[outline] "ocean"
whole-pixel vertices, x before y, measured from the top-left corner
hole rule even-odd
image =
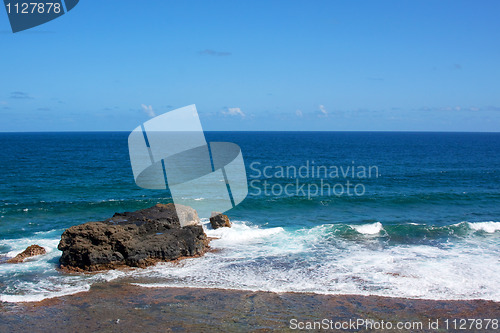
[[[141,189],[135,184],[129,160],[126,132],[69,132],[65,133],[0,133],[0,301],[18,302],[33,301],[85,291],[93,284],[112,280],[147,287],[190,287],[330,294],[374,295],[426,299],[458,300],[473,299],[500,300],[500,133],[356,132],[206,132],[207,141],[228,141],[240,145],[246,167],[250,193],[243,202],[226,213],[234,227],[212,230],[207,219],[202,219],[207,235],[218,238],[211,242],[212,251],[200,258],[187,259],[177,263],[161,263],[145,269],[120,270],[89,274],[69,274],[57,270],[60,253],[56,248],[63,230],[73,225],[110,218],[115,212],[132,211],[171,201],[169,191]],[[5,258],[16,255],[33,243],[47,248],[48,253],[19,264],[5,264]],[[199,196],[196,200],[203,201],[207,197]]]

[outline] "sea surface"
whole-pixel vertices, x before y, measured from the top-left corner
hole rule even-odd
[[[329,294],[375,295],[430,299],[482,299],[500,301],[500,133],[344,132],[206,132],[207,141],[225,141],[237,143],[241,148],[247,171],[249,194],[241,204],[226,213],[234,224],[232,228],[211,229],[207,219],[202,219],[207,235],[217,238],[210,245],[216,250],[200,258],[188,259],[178,263],[161,263],[149,268],[86,274],[68,274],[57,270],[60,253],[56,248],[63,230],[73,225],[110,218],[115,212],[131,211],[173,201],[168,190],[144,190],[135,184],[129,160],[126,132],[80,133],[0,133],[0,301],[34,301],[88,290],[95,282],[120,281],[146,287],[191,287]],[[32,244],[46,247],[48,253],[19,264],[8,264],[4,261]],[[194,200],[203,201],[209,197],[197,194]]]

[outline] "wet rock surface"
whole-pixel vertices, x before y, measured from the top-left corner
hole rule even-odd
[[[215,229],[223,227],[231,227],[231,223],[227,215],[225,215],[219,212],[212,212],[210,219],[210,222],[213,229]]]
[[[396,326],[397,322],[409,322],[422,323],[421,327],[417,326],[408,330],[390,330],[390,332],[436,332],[429,328],[429,321],[439,320],[439,331],[448,332],[460,330],[446,330],[442,320],[462,318],[497,318],[500,314],[500,303],[482,300],[460,301],[417,300],[371,296],[341,295],[323,295],[300,293],[279,293],[213,289],[181,288],[143,288],[133,285],[118,283],[107,283],[92,286],[91,291],[35,303],[0,303],[0,331],[5,332],[213,332],[293,332],[305,330],[291,329],[292,318],[302,322],[320,321],[325,318],[338,322],[361,319],[389,322]],[[365,329],[363,326],[357,329],[338,330],[332,329],[308,331],[385,332],[389,330]],[[495,332],[499,330],[486,329],[468,330],[462,331]]]
[[[31,245],[25,249],[25,250],[14,257],[7,260],[5,261],[8,263],[20,263],[24,261],[27,258],[40,255],[46,254],[46,252],[45,248],[35,244],[36,245]]]
[[[144,267],[154,264],[159,261],[168,261],[186,257],[198,256],[204,253],[208,247],[208,241],[195,210],[186,206],[167,204],[158,204],[152,207],[134,212],[116,213],[112,218],[99,222],[89,222],[68,228],[62,235],[58,248],[63,252],[60,260],[61,268],[72,271],[92,271],[117,268],[126,266],[135,267]],[[188,218],[189,224],[181,228],[177,212]]]

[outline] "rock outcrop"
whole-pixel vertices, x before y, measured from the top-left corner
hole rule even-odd
[[[46,254],[46,249],[38,245],[31,245],[28,247],[22,252],[18,254],[14,257],[5,261],[8,263],[20,263],[24,261],[27,258],[40,255]]]
[[[93,271],[107,269],[112,269],[125,266],[138,267],[144,267],[154,264],[159,261],[168,261],[186,257],[202,255],[208,249],[208,241],[195,210],[186,206],[169,204],[158,204],[149,208],[133,212],[117,213],[110,219],[100,222],[89,222],[68,228],[62,235],[58,248],[63,252],[60,260],[61,268],[76,271]],[[190,222],[185,226],[181,227],[177,213],[182,214],[184,220]]]
[[[213,229],[216,229],[222,227],[231,227],[231,224],[229,219],[228,216],[223,214],[219,212],[212,212],[210,219],[210,222]]]

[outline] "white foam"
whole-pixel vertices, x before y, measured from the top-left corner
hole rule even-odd
[[[491,221],[487,222],[467,222],[468,226],[472,229],[476,231],[483,231],[489,233],[493,233],[497,231],[500,231],[500,222],[496,222]]]
[[[33,236],[15,239],[0,240],[0,246],[5,246],[10,250],[6,253],[2,254],[8,257],[12,257],[23,251],[26,247],[33,244],[37,244],[45,248],[47,252],[46,254],[26,259],[22,264],[14,264],[2,263],[0,266],[0,277],[2,281],[8,288],[0,293],[0,301],[11,302],[33,302],[40,301],[44,299],[63,296],[89,290],[90,286],[97,281],[110,281],[125,276],[126,272],[114,270],[96,274],[88,275],[69,275],[61,273],[57,270],[57,263],[61,253],[57,248],[62,230],[52,230],[44,232],[37,232]]]
[[[20,294],[10,295],[0,294],[0,302],[37,302],[41,301],[45,299],[65,296],[87,291],[90,289],[90,284],[84,284],[80,286],[71,287],[67,287],[61,290],[57,291],[49,291],[35,292],[34,293],[32,289],[30,294]]]
[[[197,287],[282,292],[311,292],[323,294],[353,294],[432,299],[485,299],[500,301],[500,268],[498,264],[498,244],[480,239],[467,239],[452,245],[433,246],[425,245],[404,245],[373,248],[368,240],[366,244],[332,237],[333,225],[323,225],[314,228],[291,231],[281,230],[270,237],[257,238],[244,242],[239,242],[237,247],[229,241],[232,236],[218,228],[221,237],[217,246],[226,251],[210,253],[200,258],[186,260],[179,264],[164,263],[147,269],[134,271],[133,275],[139,280],[135,284],[146,287]],[[235,227],[242,229],[242,225],[236,223]],[[373,229],[382,230],[377,225]]]
[[[375,222],[375,223],[359,225],[350,225],[350,227],[354,229],[361,234],[372,235],[380,233],[383,229],[383,225],[379,222]]]
[[[0,240],[0,246],[4,246],[10,249],[10,251],[6,253],[0,253],[9,257],[14,257],[19,253],[25,250],[28,246],[36,244],[45,248],[47,254],[57,250],[57,246],[59,242],[59,238],[55,239],[49,236],[61,233],[57,230],[49,230],[51,231],[40,232],[36,232],[33,236],[29,237],[22,238],[16,239],[8,239]]]
[[[225,227],[220,228],[216,229],[209,229],[205,222],[206,227],[205,231],[208,237],[220,239],[226,243],[242,242],[246,242],[254,240],[259,238],[263,238],[270,237],[279,233],[284,232],[284,229],[280,227],[271,228],[267,229],[263,229],[256,226],[249,226],[246,222],[242,222],[234,221],[231,228]]]

